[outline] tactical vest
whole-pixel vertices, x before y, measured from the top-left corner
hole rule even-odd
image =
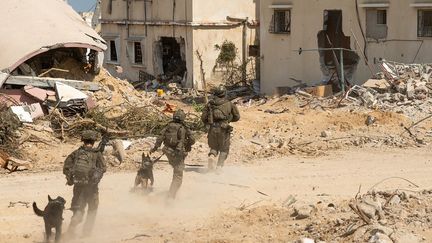
[[[92,175],[90,174],[93,173],[96,168],[96,162],[95,153],[91,151],[83,150],[85,149],[80,149],[77,153],[75,159],[75,161],[73,169],[73,173],[74,183],[77,184],[88,184]]]
[[[176,149],[180,140],[180,129],[185,129],[185,139],[184,144],[185,148],[184,148],[186,152],[190,152],[193,144],[194,144],[194,139],[190,136],[192,136],[185,126],[179,123],[175,123],[173,122],[169,124],[168,125],[165,132],[165,134],[164,145],[172,149]]]

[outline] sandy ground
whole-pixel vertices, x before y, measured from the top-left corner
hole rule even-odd
[[[207,173],[196,168],[187,168],[184,178],[184,183],[176,201],[168,203],[164,198],[171,179],[171,170],[167,164],[158,167],[155,171],[156,180],[154,192],[147,196],[130,192],[135,172],[108,172],[100,185],[100,204],[96,226],[92,237],[83,239],[79,238],[68,242],[252,242],[275,241],[290,242],[303,236],[289,233],[291,228],[285,228],[283,233],[264,226],[258,216],[248,224],[240,224],[227,230],[222,227],[221,221],[234,221],[225,212],[236,212],[241,205],[251,208],[273,205],[279,205],[291,195],[297,199],[297,204],[337,202],[354,197],[360,184],[365,191],[384,178],[399,176],[413,181],[422,188],[432,188],[432,153],[428,147],[404,149],[354,149],[336,152],[329,156],[314,158],[306,158],[293,156],[277,159],[264,159],[248,164],[227,166],[222,174]],[[44,173],[18,173],[0,176],[0,242],[41,242],[43,238],[43,220],[35,216],[31,208],[18,204],[9,208],[10,201],[37,202],[40,207],[44,207],[47,201],[47,195],[65,197],[69,208],[72,188],[65,186],[65,180],[60,171]],[[394,179],[379,185],[379,189],[413,188],[403,181]],[[65,230],[70,222],[71,211],[65,211],[64,219]],[[432,242],[432,233],[422,232],[426,242]],[[131,240],[135,235],[142,235]]]

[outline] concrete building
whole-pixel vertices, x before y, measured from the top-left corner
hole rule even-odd
[[[247,57],[247,53],[242,54],[249,46],[255,44],[256,16],[259,5],[255,0],[220,0],[216,1],[196,0],[160,0],[156,1],[140,0],[104,0],[101,4],[102,20],[102,36],[108,43],[105,59],[105,67],[115,73],[116,66],[122,66],[124,77],[133,80],[139,80],[139,70],[155,76],[174,72],[183,78],[182,84],[189,87],[201,88],[201,81],[200,64],[195,51],[199,51],[202,55],[206,79],[210,81],[218,79],[217,69],[214,69],[219,52],[215,50],[215,44],[222,44],[225,40],[232,41],[238,47],[240,59]]]
[[[261,82],[261,92],[268,94],[274,93],[277,87],[291,87],[301,85],[314,85],[326,82],[341,73],[336,71],[341,60],[339,51],[317,51],[318,48],[342,48],[354,50],[343,52],[344,70],[345,77],[352,83],[362,83],[371,77],[372,73],[379,71],[377,65],[381,58],[397,62],[410,63],[432,63],[432,57],[430,53],[432,49],[432,0],[350,0],[261,0],[260,14]]]

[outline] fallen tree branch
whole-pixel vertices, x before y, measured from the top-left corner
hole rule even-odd
[[[411,181],[402,177],[390,177],[386,178],[373,185],[368,191],[369,192],[375,188],[375,187],[384,182],[391,179],[398,179],[403,180],[418,188],[419,188],[419,186]]]

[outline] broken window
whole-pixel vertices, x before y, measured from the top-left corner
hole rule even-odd
[[[274,10],[274,12],[270,26],[269,32],[272,33],[289,33],[291,29],[291,14],[290,10]]]
[[[142,64],[143,62],[142,52],[141,43],[139,42],[134,42],[134,63],[138,64]]]
[[[383,39],[387,37],[388,28],[387,25],[387,10],[379,9],[367,9],[366,12],[366,37],[376,39]]]
[[[418,13],[418,37],[432,37],[432,10],[419,10]]]
[[[109,43],[109,55],[110,61],[116,62],[118,61],[116,42],[114,40],[110,40]]]

